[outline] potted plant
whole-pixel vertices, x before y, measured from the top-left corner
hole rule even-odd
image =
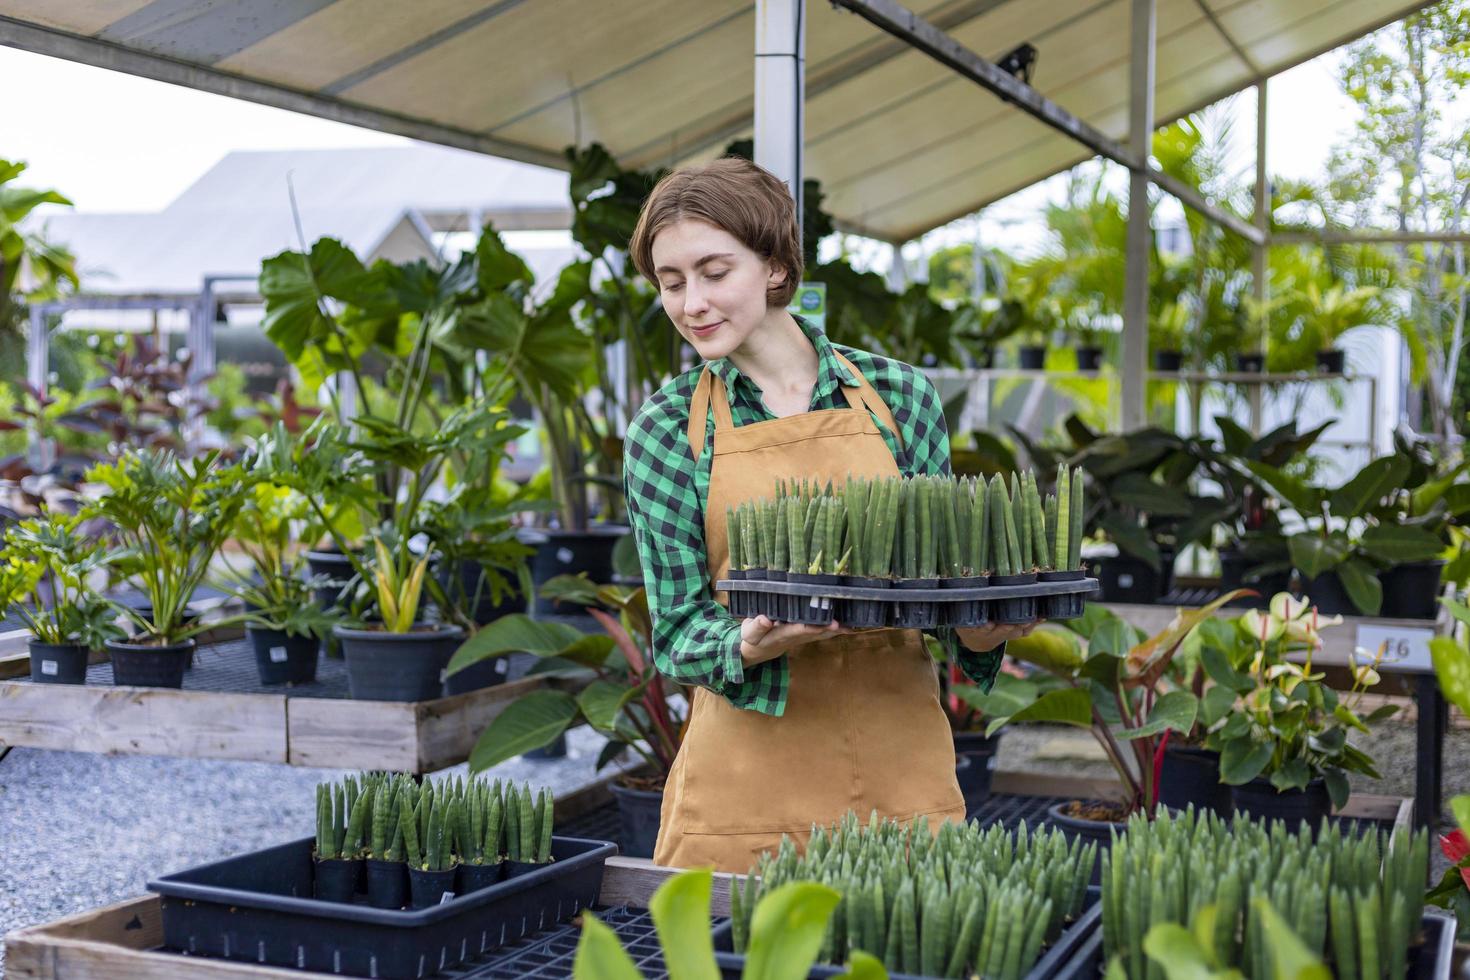
[[[506,870],[505,851],[507,801],[500,780],[493,783],[473,776],[460,793],[459,823],[455,830],[456,850],[460,857],[457,891],[462,895],[494,884],[503,878]]]
[[[50,511],[6,528],[0,557],[0,616],[14,614],[29,629],[30,677],[36,683],[85,684],[90,652],[123,635],[116,623],[116,609],[88,584],[89,575],[107,566],[112,557],[85,534],[81,517]]]
[[[362,857],[363,835],[373,796],[373,783],[361,784],[356,777],[349,776],[338,782],[318,785],[316,795],[317,819],[316,844],[313,854],[314,882],[314,897],[329,901],[350,902],[357,889],[363,866]]]
[[[454,891],[458,860],[453,850],[454,830],[458,823],[458,802],[452,798],[445,782],[435,784],[425,781],[421,786],[415,802],[410,792],[400,799],[400,824],[403,828],[405,856],[408,867],[411,907],[415,909],[427,908],[439,904],[445,894]]]
[[[1152,310],[1149,319],[1149,345],[1153,353],[1153,365],[1156,372],[1175,373],[1183,369],[1184,345],[1190,321],[1190,308],[1183,301],[1164,302],[1159,308]]]
[[[1458,919],[1458,943],[1470,944],[1470,795],[1459,795],[1450,800],[1450,808],[1458,826],[1439,838],[1441,851],[1449,863],[1440,881],[1425,898],[1429,903],[1452,911]],[[1436,637],[1430,641],[1432,661],[1441,691],[1447,701],[1464,713],[1470,714],[1470,653],[1460,641],[1449,637]],[[1462,622],[1470,622],[1470,609],[1457,602],[1445,600],[1446,607],[1454,617]]]
[[[244,475],[239,466],[221,466],[216,450],[187,462],[166,451],[128,451],[114,463],[101,464],[88,471],[87,480],[103,485],[103,494],[83,507],[83,517],[105,519],[121,547],[111,565],[136,583],[152,609],[148,617],[123,605],[118,608],[133,621],[135,632],[126,639],[107,639],[115,684],[179,688],[196,646],[194,637],[208,627],[187,617],[188,601],[210,572],[210,563],[232,530],[244,497]]]
[[[1312,657],[1320,645],[1315,633],[1323,626],[1309,600],[1283,595],[1273,598],[1271,613],[1250,610],[1241,617],[1240,630],[1256,648],[1248,668],[1239,670],[1225,658],[1205,658],[1204,665],[1220,694],[1207,694],[1216,708],[1216,719],[1207,727],[1206,746],[1220,753],[1220,780],[1232,786],[1232,805],[1238,813],[1319,824],[1332,810],[1346,804],[1349,794],[1348,771],[1380,779],[1370,756],[1348,743],[1349,730],[1368,732],[1368,726],[1396,712],[1396,705],[1384,705],[1362,718],[1357,710],[1365,691],[1379,682],[1378,668],[1384,652],[1357,651],[1352,664],[1354,685],[1344,698],[1322,682],[1325,675],[1312,672]],[[1301,666],[1283,659],[1287,652],[1300,648],[1291,642],[1293,636],[1309,636]]]
[[[408,884],[405,850],[405,828],[401,820],[405,796],[418,793],[411,776],[384,776],[374,789],[368,807],[368,837],[364,855],[364,865],[368,903],[374,908],[401,909],[408,903]]]
[[[535,621],[524,615],[510,615],[490,624],[464,643],[448,665],[449,675],[482,661],[524,651],[541,659],[548,668],[592,671],[595,679],[577,695],[557,690],[535,690],[508,704],[481,733],[470,755],[470,770],[478,773],[510,758],[551,743],[575,723],[583,720],[609,739],[598,760],[598,770],[631,748],[647,766],[647,774],[627,773],[612,787],[623,817],[622,851],[632,856],[650,857],[658,830],[663,788],[684,731],[684,716],[673,685],[652,668],[651,624],[645,591],[617,586],[598,587],[580,577],[565,577],[548,582],[541,593],[549,598],[569,597],[587,604],[590,613],[605,630],[605,635],[588,635],[563,622]]]
[[[529,785],[524,785],[518,790],[513,786],[506,786],[504,803],[506,852],[505,877],[510,878],[528,873],[553,861],[550,852],[553,834],[554,801],[549,791],[543,788],[533,798]]]

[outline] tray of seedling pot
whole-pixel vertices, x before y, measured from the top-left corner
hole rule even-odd
[[[1009,488],[998,474],[991,479],[932,477],[849,478],[843,486],[778,481],[773,498],[750,500],[726,511],[730,559],[728,572],[715,586],[728,594],[730,612],[741,619],[764,615],[775,621],[822,625],[835,621],[849,628],[932,628],[1028,623],[1038,619],[1073,619],[1082,615],[1087,598],[1099,585],[1082,571],[1080,550],[1085,504],[1082,472],[1061,464],[1056,472],[1055,492],[1044,494],[1032,472],[1013,473]]]
[[[553,802],[549,794],[478,779],[415,783],[410,777],[369,774],[318,787],[317,835],[175,873],[147,883],[161,898],[164,947],[177,952],[332,973],[379,978],[418,978],[434,974],[575,915],[598,899],[606,859],[618,853],[612,843],[551,836]]]
[[[944,823],[932,836],[927,821],[860,821],[852,814],[834,827],[816,829],[804,855],[787,840],[777,852],[763,855],[749,877],[730,881],[730,922],[714,931],[715,954],[724,978],[739,978],[744,970],[754,908],[761,895],[795,881],[820,881],[843,895],[829,923],[815,967],[806,975],[813,978],[838,977],[854,952],[861,950],[881,960],[894,980],[979,976],[1036,980],[1058,976],[1060,966],[1075,956],[1101,920],[1099,889],[1087,885],[1097,844],[1067,839],[1060,831]]]

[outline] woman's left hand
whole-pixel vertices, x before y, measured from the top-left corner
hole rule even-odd
[[[955,627],[955,633],[960,643],[969,650],[976,652],[988,652],[1010,640],[1027,636],[1044,620],[1038,620],[1024,624],[1007,625],[992,623],[975,627]]]

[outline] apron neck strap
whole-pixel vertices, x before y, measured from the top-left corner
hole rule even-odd
[[[834,349],[833,353],[836,358],[852,375],[858,382],[858,386],[854,388],[839,382],[839,386],[848,402],[855,409],[867,409],[891,432],[900,451],[905,448],[902,433],[891,410],[864,375],[842,354]]]

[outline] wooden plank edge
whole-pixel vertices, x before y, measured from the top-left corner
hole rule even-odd
[[[666,881],[683,870],[655,865],[650,859],[615,856],[606,861],[602,886],[598,901],[603,906],[631,906],[645,909],[654,892]],[[723,872],[714,872],[714,883],[711,896],[711,914],[717,916],[729,916],[729,884],[732,879],[742,879],[746,876]]]

